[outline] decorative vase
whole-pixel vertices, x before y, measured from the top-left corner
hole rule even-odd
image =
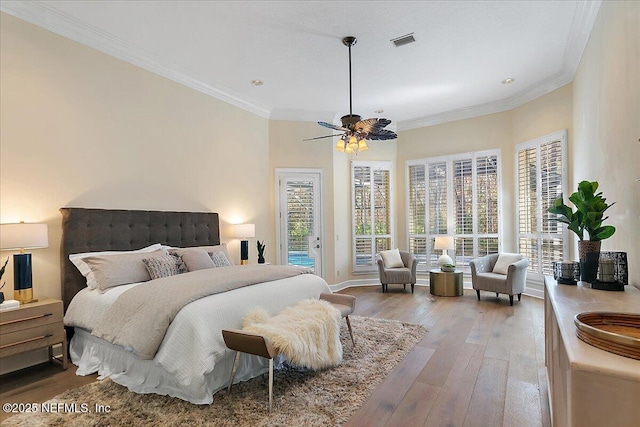
[[[599,255],[601,247],[601,241],[579,240],[578,245],[580,263],[581,277],[581,281],[591,283],[596,279],[598,269]]]
[[[262,256],[258,256],[258,263],[260,264],[264,264],[265,262],[265,258]]]

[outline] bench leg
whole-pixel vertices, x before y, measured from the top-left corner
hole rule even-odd
[[[238,351],[236,351],[234,362],[232,369],[229,383],[228,388],[228,394],[230,391],[232,386],[236,371],[239,358],[241,353]]]
[[[270,359],[269,360],[269,412],[271,412],[272,406],[273,385],[273,367],[274,359],[272,358]]]
[[[346,319],[346,320],[348,328],[351,338],[353,344],[355,347],[355,342],[352,330],[352,326],[351,326],[349,317],[347,314]]]

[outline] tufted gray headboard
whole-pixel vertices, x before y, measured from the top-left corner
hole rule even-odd
[[[86,287],[86,280],[69,260],[68,254],[111,250],[120,251],[139,249],[157,243],[178,247],[204,246],[220,244],[218,213],[196,212],[177,212],[68,208],[61,208],[63,231],[61,249],[62,296],[65,311],[75,294]]]

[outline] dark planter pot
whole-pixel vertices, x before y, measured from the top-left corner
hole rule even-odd
[[[601,241],[580,240],[578,243],[581,277],[581,281],[590,283],[596,280],[598,267],[601,244]]]
[[[265,262],[265,258],[261,256],[259,256],[258,259],[258,263],[260,264],[264,264]]]

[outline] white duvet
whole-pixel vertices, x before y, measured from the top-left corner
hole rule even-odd
[[[323,292],[331,292],[323,278],[310,274],[304,274],[293,277],[254,285],[202,298],[187,305],[179,312],[169,327],[162,343],[153,360],[143,360],[119,347],[91,335],[90,331],[100,322],[106,311],[119,295],[136,284],[120,286],[103,293],[85,288],[74,297],[65,315],[65,325],[76,327],[70,346],[71,361],[78,366],[77,375],[86,375],[96,372],[102,377],[110,377],[114,382],[127,386],[130,390],[141,393],[154,393],[173,396],[198,404],[212,403],[214,393],[228,384],[233,360],[233,352],[226,348],[221,333],[221,329],[240,328],[246,314],[256,308],[262,308],[273,315],[303,299],[316,298]],[[242,355],[236,375],[236,381],[243,381],[265,372],[266,360],[254,356]]]

